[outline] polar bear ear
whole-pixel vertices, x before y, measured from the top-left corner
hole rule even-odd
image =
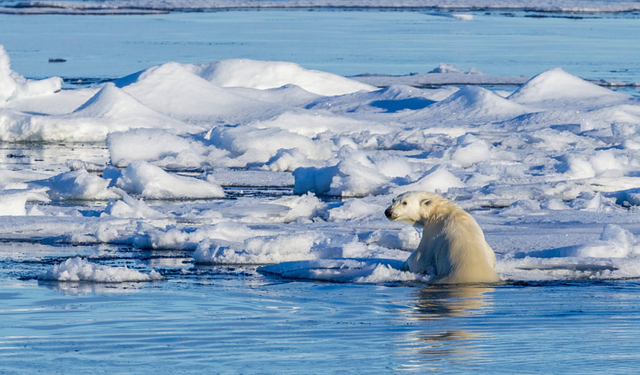
[[[424,199],[421,201],[421,205],[427,206],[431,204],[433,202],[429,199]]]

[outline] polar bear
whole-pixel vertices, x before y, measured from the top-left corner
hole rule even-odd
[[[402,269],[416,273],[425,273],[434,274],[436,283],[477,283],[498,282],[500,279],[495,269],[495,254],[484,238],[483,232],[473,217],[452,202],[436,194],[425,192],[410,192],[401,195],[394,199],[393,203],[385,212],[386,217],[393,221],[401,221],[424,229],[421,241],[418,247],[404,263]]]

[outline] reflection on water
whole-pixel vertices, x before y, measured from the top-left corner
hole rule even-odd
[[[109,160],[108,149],[104,143],[75,143],[71,144],[35,143],[10,143],[0,142],[0,163],[7,169],[13,169],[18,170],[29,169],[36,172],[40,172],[49,174],[53,172],[60,173],[68,171],[67,162],[74,160],[81,160],[85,162],[103,165]]]
[[[109,374],[134,372],[177,373],[359,373],[368,374],[387,373],[391,370],[452,374],[553,373],[632,374],[640,367],[639,281],[573,284],[507,285],[494,287],[417,287],[298,282],[275,283],[258,273],[245,276],[224,277],[224,269],[193,267],[191,276],[170,278],[158,283],[124,283],[116,287],[106,284],[16,282],[0,278],[0,373],[67,373],[80,363],[86,363],[86,374],[97,368]]]
[[[131,293],[140,289],[145,283],[141,282],[109,283],[81,282],[69,281],[60,282],[56,281],[38,281],[38,286],[44,286],[65,296],[80,296],[93,294],[122,293]]]
[[[468,316],[480,313],[484,310],[491,308],[491,301],[486,296],[495,289],[491,287],[465,286],[462,285],[458,286],[450,286],[426,287],[416,292],[417,297],[415,313],[417,319],[425,320],[438,319],[445,317],[449,317]]]
[[[410,308],[406,316],[409,322],[416,321],[416,329],[405,332],[396,344],[404,357],[409,359],[408,363],[404,363],[399,369],[424,368],[425,364],[431,370],[439,370],[441,365],[452,362],[465,362],[465,366],[477,363],[484,357],[482,350],[486,334],[473,331],[469,329],[469,320],[487,313],[492,309],[492,303],[489,297],[494,288],[474,286],[430,286],[416,291],[415,305]]]

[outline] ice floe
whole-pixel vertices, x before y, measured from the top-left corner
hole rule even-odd
[[[157,281],[163,279],[162,275],[155,271],[146,274],[127,267],[110,267],[87,261],[86,259],[75,257],[67,260],[59,264],[55,265],[49,270],[37,276],[39,280],[63,281],[77,281],[107,283],[118,283],[132,281]]]
[[[88,142],[103,151],[100,157],[85,158],[72,150],[60,157],[63,161],[39,169],[7,151],[5,161],[12,166],[0,170],[0,236],[7,241],[30,241],[72,245],[109,244],[137,249],[186,251],[195,265],[257,265],[266,275],[345,282],[429,282],[429,276],[402,273],[398,267],[420,240],[419,232],[387,221],[382,212],[396,194],[416,190],[439,192],[476,216],[497,256],[498,269],[505,280],[637,277],[640,192],[640,163],[636,155],[640,145],[640,98],[591,84],[559,68],[542,72],[510,94],[469,86],[428,89],[395,84],[380,89],[352,79],[307,69],[292,63],[234,59],[196,64],[165,63],[108,83],[59,92],[58,79],[27,81],[11,70],[7,53],[0,51],[0,139],[8,144],[47,148],[55,141],[81,150]],[[102,281],[143,279],[151,275],[123,276],[127,272],[71,259],[42,278]],[[429,74],[483,76],[477,71],[462,72],[444,63]]]

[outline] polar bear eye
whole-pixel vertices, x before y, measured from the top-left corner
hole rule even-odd
[[[404,201],[403,200],[402,205],[406,206],[408,204],[406,203],[408,202]]]
[[[426,199],[421,202],[425,205],[429,205],[431,204],[431,200]]]

